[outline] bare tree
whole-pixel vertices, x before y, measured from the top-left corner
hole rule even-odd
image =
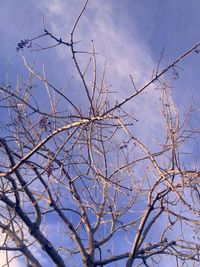
[[[87,1],[72,29],[69,42],[57,37],[44,26],[44,33],[34,39],[21,41],[18,45],[18,52],[45,38],[54,42],[53,46],[58,47],[62,46],[71,51],[73,62],[79,76],[84,103],[80,104],[58,89],[51,81],[46,79],[45,71],[41,74],[23,57],[29,76],[25,82],[19,82],[15,88],[9,84],[0,86],[1,108],[5,108],[7,115],[1,123],[0,154],[0,199],[1,211],[0,215],[1,241],[0,250],[5,251],[5,266],[12,266],[12,260],[17,257],[20,262],[26,262],[27,266],[43,266],[42,258],[46,259],[50,266],[128,266],[158,266],[167,260],[178,266],[198,266],[200,259],[199,230],[200,201],[200,174],[197,163],[194,168],[189,168],[184,159],[187,144],[198,144],[200,128],[190,129],[191,106],[185,117],[181,117],[171,97],[168,84],[162,76],[171,70],[176,72],[178,63],[193,52],[198,50],[199,44],[194,46],[161,71],[157,70],[150,81],[141,88],[136,88],[133,78],[130,79],[130,86],[134,86],[134,93],[117,103],[113,103],[105,77],[106,67],[102,73],[97,73],[97,55],[93,44],[91,52],[76,51],[75,32],[81,17],[87,5]],[[151,85],[156,85],[161,96],[158,112],[162,118],[162,141],[156,148],[146,144],[142,137],[134,134],[137,125],[136,120],[137,114],[131,114],[126,108],[126,104],[132,101],[144,91],[149,89]],[[45,89],[42,93],[46,99],[45,106],[34,92],[35,85]],[[91,57],[85,69],[79,63],[78,56],[87,56]],[[87,75],[92,76],[92,81],[88,82]],[[190,157],[197,161],[195,153]]]

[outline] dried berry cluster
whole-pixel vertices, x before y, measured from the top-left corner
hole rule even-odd
[[[18,53],[19,51],[24,49],[25,47],[30,48],[32,47],[32,43],[27,39],[23,39],[25,40],[21,40],[17,45],[17,48],[16,49]]]

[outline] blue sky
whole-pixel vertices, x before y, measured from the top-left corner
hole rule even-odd
[[[160,53],[164,48],[164,56],[161,65],[165,66],[177,56],[198,41],[198,26],[200,22],[200,4],[198,0],[186,1],[177,0],[161,1],[156,0],[150,1],[137,0],[115,1],[111,0],[103,1],[99,1],[91,0],[78,29],[77,34],[77,39],[81,41],[79,48],[87,50],[90,46],[90,41],[95,40],[96,51],[100,53],[98,57],[99,65],[102,66],[105,60],[107,61],[108,77],[109,84],[112,84],[114,91],[120,93],[120,98],[130,93],[130,83],[129,74],[133,75],[137,86],[141,85],[151,76],[153,68],[156,68]],[[84,2],[79,0],[71,1],[56,0],[46,1],[1,0],[1,7],[0,14],[1,18],[0,33],[1,44],[0,48],[1,56],[0,69],[1,77],[1,81],[5,80],[5,73],[6,65],[9,60],[9,79],[14,82],[17,76],[24,74],[24,67],[21,61],[20,56],[16,54],[16,45],[21,39],[28,38],[40,34],[42,29],[41,16],[44,14],[47,27],[59,36],[65,36],[67,40],[74,21]],[[73,71],[70,65],[70,54],[61,49],[53,50],[36,53],[27,53],[29,59],[34,59],[40,66],[44,63],[47,70],[47,76],[51,77],[57,86],[64,86],[72,80],[76,82]],[[180,65],[184,70],[179,72],[181,79],[173,82],[173,87],[175,85],[174,96],[178,101],[180,105],[185,104],[192,95],[196,98],[198,94],[199,74],[198,76],[199,57],[194,54]],[[62,65],[58,73],[57,66]],[[117,76],[117,83],[115,78]]]
[[[76,46],[81,50],[87,51],[91,46],[91,40],[94,40],[98,57],[98,68],[102,71],[104,62],[107,61],[107,82],[112,86],[112,90],[117,92],[113,97],[113,101],[122,99],[133,92],[128,74],[133,75],[136,86],[140,86],[150,79],[152,72],[156,67],[162,49],[164,49],[164,54],[161,66],[167,65],[176,57],[200,40],[199,32],[200,18],[200,1],[196,0],[91,0],[77,30],[76,39],[82,41]],[[69,40],[71,28],[85,1],[78,0],[0,0],[0,74],[1,82],[6,82],[6,67],[8,63],[8,80],[14,85],[19,77],[27,75],[21,56],[16,51],[17,43],[22,39],[34,37],[42,33],[42,14],[44,14],[47,28],[63,39]],[[35,60],[38,70],[42,70],[42,64],[44,64],[47,76],[57,87],[66,88],[73,99],[78,97],[80,105],[85,99],[79,97],[80,93],[77,88],[79,83],[76,72],[73,67],[70,53],[65,49],[61,48],[38,52],[23,51],[29,63]],[[198,110],[200,106],[199,95],[200,73],[200,56],[194,53],[179,65],[182,69],[179,70],[180,79],[174,81],[172,73],[166,76],[173,87],[173,95],[176,103],[183,114],[192,97]],[[159,98],[159,93],[152,87],[147,94],[140,97],[133,103],[128,103],[127,109],[136,113],[144,130],[137,130],[139,135],[148,142],[159,136],[162,140],[161,134],[160,119],[155,105]],[[81,56],[80,61],[83,66],[87,62],[88,56]],[[192,124],[198,124],[199,117],[196,113]],[[73,91],[67,88],[72,85]],[[152,132],[151,138],[147,133]],[[140,112],[141,104],[143,113]],[[144,120],[149,116],[148,121]],[[40,91],[35,92],[40,95]],[[4,114],[1,109],[0,114]]]
[[[129,73],[137,73],[136,82],[140,82],[144,73],[150,76],[152,69],[156,67],[160,52],[164,48],[164,52],[163,65],[168,63],[174,58],[197,42],[199,37],[198,32],[200,4],[198,0],[190,0],[163,1],[155,0],[151,1],[135,0],[112,1],[114,0],[99,1],[91,0],[86,11],[81,23],[79,34],[81,40],[80,47],[86,46],[90,46],[91,39],[93,39],[102,58],[107,60],[111,66],[115,64],[126,66],[123,77],[125,79]],[[1,77],[4,79],[5,66],[8,61],[16,59],[16,44],[22,39],[31,37],[41,33],[41,15],[44,14],[46,23],[52,29],[59,35],[64,35],[67,39],[75,18],[84,2],[79,0],[71,1],[56,0],[46,1],[1,0],[1,8],[0,12],[1,18],[0,34],[1,42]],[[194,56],[187,60],[187,65],[184,64],[188,88],[191,83],[197,86],[198,83],[196,69],[190,67],[198,65],[198,57]],[[14,62],[10,66],[10,74],[13,80],[23,67]],[[33,58],[40,57],[40,61],[46,63],[46,59],[47,53],[34,53]],[[50,62],[55,61],[57,52],[54,50],[48,58]],[[52,64],[48,70],[52,75]],[[186,91],[190,91],[191,89],[186,88]],[[60,75],[56,81],[58,82]],[[118,71],[121,71],[118,66]]]

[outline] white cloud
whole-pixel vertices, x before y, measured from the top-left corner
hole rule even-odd
[[[48,1],[48,6],[49,12],[55,15],[60,15],[62,12],[62,8],[60,4],[59,5],[60,1],[58,0],[51,0],[53,1]]]
[[[105,60],[107,60],[115,78],[125,78],[129,79],[129,73],[133,74],[134,79],[140,82],[151,73],[153,63],[146,45],[142,40],[138,38],[137,29],[134,29],[134,22],[127,18],[125,18],[127,29],[122,21],[118,23],[117,18],[118,14],[113,10],[113,6],[107,2],[102,3],[98,1],[89,1],[87,9],[81,19],[75,35],[77,40],[81,40],[80,44],[76,46],[88,50],[90,45],[90,41],[94,39],[96,49],[99,54],[97,58],[101,66]],[[49,23],[52,29],[57,36],[65,37],[67,39],[69,38],[70,32],[74,22],[80,11],[83,1],[69,1],[55,0],[51,2],[44,1],[39,4],[42,13],[46,14],[46,22]],[[62,50],[61,57],[66,57]]]
[[[6,251],[0,251],[0,266],[4,266],[2,265],[6,264],[7,260],[6,262]],[[23,264],[19,262],[17,258],[16,258],[12,260],[10,264],[10,267],[25,267],[25,265],[21,265]],[[12,252],[9,252],[9,259],[15,256],[16,255]]]
[[[138,88],[150,79],[151,74],[155,64],[152,60],[148,46],[139,36],[133,18],[129,18],[124,14],[119,15],[114,8],[115,3],[104,1],[103,5],[101,1],[90,1],[86,10],[81,19],[76,31],[75,36],[76,40],[82,40],[77,45],[77,49],[87,51],[90,49],[90,43],[93,39],[96,48],[98,65],[98,70],[102,70],[106,60],[108,66],[106,75],[108,84],[112,86],[112,90],[118,93],[112,95],[113,101],[118,100],[119,102],[131,94],[134,90],[131,84],[129,73],[133,76],[135,83]],[[57,36],[69,41],[70,33],[72,26],[80,11],[85,1],[71,1],[53,0],[50,5],[48,1],[37,2],[42,13],[47,14],[45,22],[50,24],[51,29]],[[155,102],[157,102],[159,97],[159,93],[149,89],[149,93],[135,100],[131,100],[126,106],[126,110],[139,114],[139,119],[146,120],[146,124],[143,124],[143,130],[146,126],[147,131],[143,131],[144,136],[146,132],[149,138],[149,132],[157,131],[158,127],[154,127],[159,123],[160,116],[158,112],[155,108]],[[62,48],[56,50],[61,60],[62,64],[66,64],[66,48]],[[89,57],[83,54],[78,57],[80,64],[86,66]]]

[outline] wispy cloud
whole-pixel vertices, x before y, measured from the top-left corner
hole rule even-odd
[[[82,41],[76,46],[80,46],[83,49],[89,49],[91,39],[95,42],[96,50],[99,54],[97,57],[100,65],[106,60],[110,66],[110,70],[114,76],[112,82],[116,81],[116,76],[118,81],[124,78],[128,78],[130,72],[138,83],[144,82],[144,81],[151,72],[154,64],[151,58],[147,45],[139,37],[136,27],[134,29],[134,21],[132,21],[128,18],[124,17],[124,21],[118,21],[118,15],[114,9],[113,3],[104,2],[104,4],[98,1],[89,1],[88,7],[81,20],[77,28],[76,39]],[[81,9],[81,4],[85,2],[83,1],[70,2],[70,1],[55,0],[51,2],[44,1],[39,4],[42,13],[47,14],[45,15],[47,24],[49,24],[54,33],[66,39],[69,38],[70,32],[75,20]],[[57,50],[61,57],[65,57],[65,53],[61,53]]]
[[[14,259],[12,260],[10,264],[12,265],[10,266],[20,267],[24,267],[24,265],[20,264],[19,260],[17,259],[19,258],[14,258],[16,256],[16,253],[14,252],[9,252],[9,259],[11,259],[13,257]],[[6,251],[0,250],[0,266],[2,266],[6,264],[7,262],[7,256],[8,256]],[[1,244],[3,243],[5,238],[6,238],[6,234],[1,233],[0,240]]]
[[[77,29],[75,36],[76,40],[82,41],[77,44],[77,50],[88,51],[90,48],[90,43],[93,39],[96,48],[98,65],[98,71],[101,71],[106,60],[107,64],[107,71],[106,75],[108,84],[112,86],[112,90],[117,93],[112,95],[112,101],[120,101],[131,94],[134,90],[130,80],[129,74],[131,74],[135,83],[138,88],[151,78],[152,71],[156,64],[153,60],[148,46],[141,37],[141,33],[139,33],[133,18],[127,17],[122,8],[122,14],[117,13],[113,2],[107,1],[102,2],[98,1],[89,1],[87,9],[82,17]],[[70,32],[75,20],[79,13],[85,1],[69,1],[55,0],[50,3],[48,1],[36,2],[39,8],[45,15],[47,24],[56,35],[63,37],[67,40],[70,36]],[[147,120],[143,127],[143,136],[145,140],[149,138],[149,132],[153,133],[158,129],[157,124],[160,123],[160,117],[154,103],[158,102],[159,92],[152,89],[148,88],[148,94],[140,97],[131,101],[126,105],[126,109],[137,114],[138,118],[142,121]],[[63,63],[61,64],[66,64],[66,49],[57,49],[56,52]],[[89,56],[82,54],[78,57],[81,65],[86,66]],[[148,136],[144,135],[148,132]]]

